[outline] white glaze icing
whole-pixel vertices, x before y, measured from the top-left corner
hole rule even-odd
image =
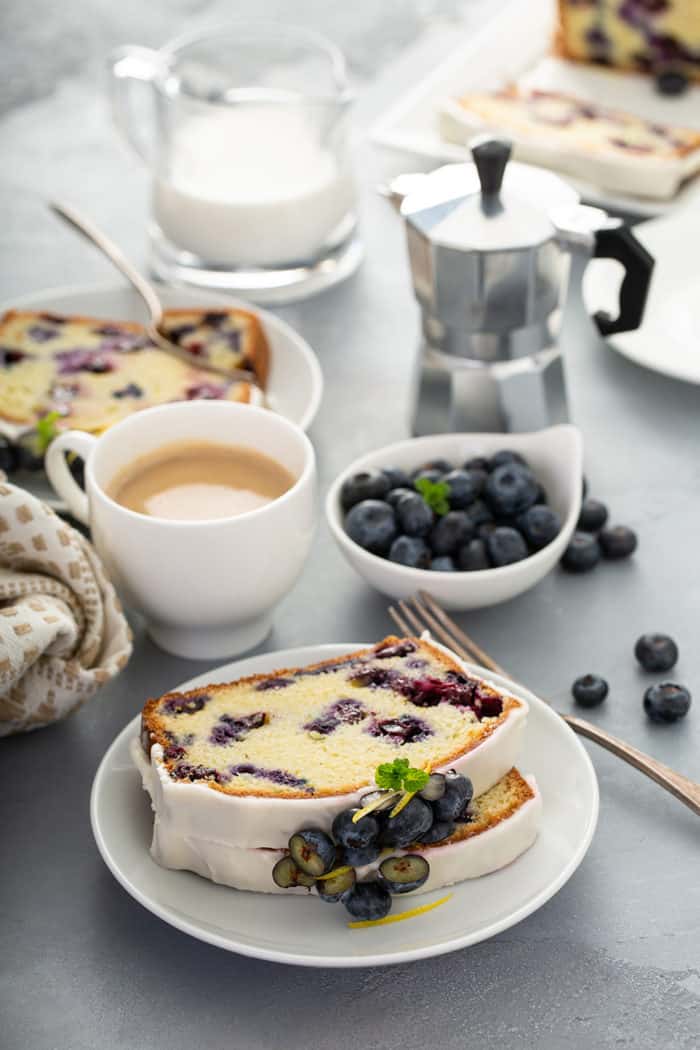
[[[272,879],[272,867],[284,854],[284,849],[256,848],[241,848],[224,841],[197,834],[178,835],[156,815],[151,853],[157,862],[168,868],[189,870],[218,883],[242,890],[275,893],[307,893],[307,889],[284,890],[276,886]],[[527,781],[534,793],[534,798],[526,802],[510,817],[484,832],[457,843],[418,850],[429,861],[430,873],[427,882],[411,895],[417,895],[495,871],[510,863],[531,846],[537,836],[542,804],[534,777],[528,776]],[[358,870],[358,877],[365,880],[378,866],[378,862]],[[142,769],[148,770],[144,755]],[[397,856],[406,851],[394,850]]]

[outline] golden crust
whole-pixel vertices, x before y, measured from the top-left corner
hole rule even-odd
[[[234,308],[223,306],[211,308],[245,320],[249,326],[250,345],[246,357],[250,364],[250,368],[255,374],[261,386],[264,390],[269,376],[270,358],[269,344],[263,327],[257,315],[250,311],[236,307]],[[164,318],[196,315],[200,311],[192,308],[172,308],[164,311]]]
[[[535,797],[534,791],[514,766],[494,787],[472,803],[476,816],[468,823],[460,824],[449,838],[429,848],[436,849],[463,841],[480,834],[506,820],[523,805]],[[507,798],[499,803],[493,804],[492,800],[495,796],[507,793]]]
[[[301,670],[312,671],[328,665],[339,666],[359,657],[370,655],[378,649],[407,640],[413,641],[419,648],[427,648],[433,658],[442,663],[446,669],[462,673],[462,668],[460,664],[428,641],[416,638],[404,639],[391,635],[370,647],[354,651],[341,658],[330,658],[302,668],[286,668],[270,673],[247,676],[230,683],[221,683],[181,693],[171,692],[146,701],[142,714],[142,741],[147,741],[147,754],[152,745],[158,743],[165,749],[169,743],[157,709],[162,702],[174,698],[199,696],[204,692],[213,695],[234,685],[253,685],[260,681],[290,676]],[[503,701],[502,711],[500,715],[480,724],[481,733],[473,737],[466,746],[442,756],[439,761],[440,766],[449,764],[481,744],[506,720],[512,710],[522,706],[520,701],[485,684],[484,688],[493,694],[501,697]],[[211,781],[199,781],[212,789],[228,795],[293,799],[310,798],[309,793],[292,789],[280,791],[251,790],[247,788],[215,783]],[[313,798],[331,797],[353,793],[366,786],[366,782],[346,785],[336,790],[314,792]],[[170,773],[175,764],[166,760],[164,764]]]

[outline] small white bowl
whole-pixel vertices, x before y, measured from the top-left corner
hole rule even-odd
[[[526,434],[486,434],[454,433],[409,439],[381,448],[355,460],[333,482],[326,501],[326,516],[334,538],[348,562],[372,587],[393,598],[405,598],[425,589],[448,609],[467,610],[490,606],[513,598],[535,585],[558,563],[572,535],[580,512],[582,481],[582,436],[576,427],[565,424]],[[547,491],[549,504],[561,515],[562,527],[557,537],[543,549],[514,564],[480,571],[448,573],[407,567],[370,553],[355,543],[344,530],[340,491],[345,479],[369,467],[396,466],[410,471],[435,458],[445,458],[459,465],[473,456],[492,454],[506,448],[521,452]]]

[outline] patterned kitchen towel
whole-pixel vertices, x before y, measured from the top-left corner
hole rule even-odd
[[[94,549],[82,535],[59,518],[52,509],[26,491],[7,482],[0,471],[0,737],[38,728],[65,717],[80,706],[127,664],[132,648],[132,635],[115,592]]]

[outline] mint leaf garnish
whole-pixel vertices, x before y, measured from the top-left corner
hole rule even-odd
[[[404,779],[404,789],[409,792],[416,792],[421,790],[427,783],[430,775],[424,770],[415,768],[411,768],[408,772]]]
[[[36,444],[40,453],[44,453],[52,441],[58,434],[57,421],[61,418],[60,413],[56,411],[52,411],[39,419],[36,425]]]
[[[420,478],[415,481],[414,486],[426,502],[437,515],[442,516],[448,513],[450,509],[448,498],[450,494],[450,487],[448,483],[444,482],[434,482],[427,478]]]
[[[411,766],[407,759],[396,759],[392,762],[379,765],[375,773],[375,781],[378,787],[395,791],[403,790],[411,792],[421,790],[428,781],[428,772]]]

